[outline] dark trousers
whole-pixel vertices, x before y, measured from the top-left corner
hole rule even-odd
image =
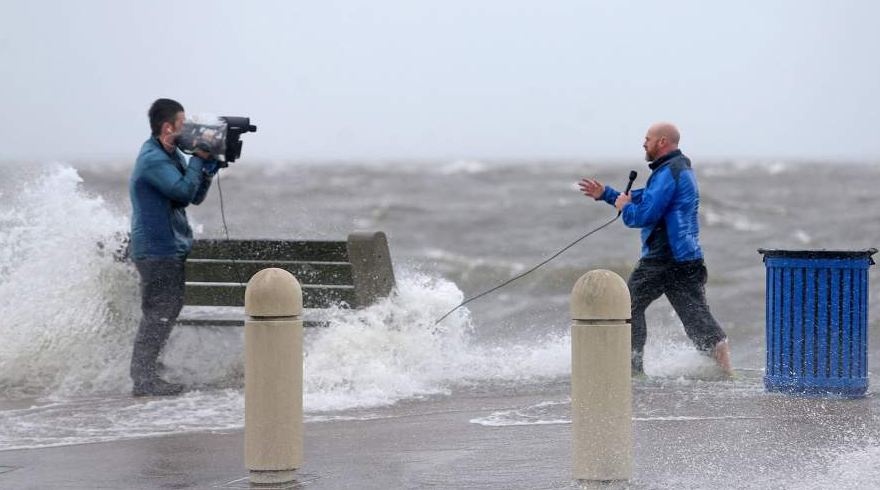
[[[647,335],[645,311],[652,302],[665,294],[682,322],[687,335],[700,351],[708,351],[721,341],[725,339],[726,335],[712,315],[706,300],[704,287],[707,279],[707,271],[703,261],[699,260],[678,263],[645,259],[640,261],[630,277],[628,282],[632,303],[632,346],[634,363],[640,366]]]
[[[135,384],[147,382],[157,377],[156,370],[157,359],[167,340],[183,305],[185,280],[184,269],[185,260],[172,258],[148,259],[134,261],[140,276],[140,286],[142,298],[142,316],[134,343],[130,373]]]

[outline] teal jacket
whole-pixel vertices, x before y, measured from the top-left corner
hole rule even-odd
[[[131,234],[131,254],[134,261],[149,258],[170,258],[185,259],[192,247],[192,232],[184,209],[190,204],[200,204],[205,198],[213,177],[202,169],[208,163],[196,156],[192,156],[187,164],[183,153],[175,149],[173,154],[167,152],[155,137],[151,137],[142,146],[129,182],[129,190],[132,207]]]

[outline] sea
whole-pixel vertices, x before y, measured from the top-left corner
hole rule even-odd
[[[616,215],[614,208],[579,194],[576,182],[586,176],[623,189],[630,169],[639,172],[634,188],[642,187],[650,171],[644,161],[536,160],[301,161],[241,159],[221,171],[204,203],[187,208],[196,238],[251,238],[341,240],[355,230],[375,230],[387,233],[397,285],[393,295],[361,310],[334,308],[309,313],[329,324],[305,332],[304,401],[306,423],[391,417],[400,406],[479,395],[499,398],[528,391],[544,401],[519,410],[496,411],[470,422],[489,427],[569,423],[568,388],[571,366],[569,300],[573,284],[590,269],[609,269],[627,278],[640,252],[638,232],[617,220],[535,271],[459,309],[437,326],[434,321],[462,302],[524,272]],[[204,431],[238,430],[243,427],[243,331],[234,327],[176,327],[163,354],[167,378],[191,387],[182,397],[133,399],[128,371],[132,343],[140,315],[137,273],[131,264],[115,260],[113,253],[130,224],[127,186],[132,160],[74,161],[63,162],[4,162],[0,191],[0,451],[90,443]],[[734,160],[694,161],[701,192],[699,220],[709,279],[705,287],[711,310],[729,338],[740,391],[759,397],[765,361],[765,269],[758,248],[864,250],[880,245],[880,223],[876,182],[880,181],[880,162]],[[668,302],[661,298],[648,311],[647,380],[634,383],[667,383],[680,389],[729,390],[711,360],[694,349]],[[869,301],[869,360],[878,359],[879,302]],[[880,443],[862,440],[860,465],[880,466]],[[876,299],[880,283],[872,269],[869,296]],[[869,365],[872,380],[880,368],[873,360]],[[879,474],[862,470],[864,481]]]

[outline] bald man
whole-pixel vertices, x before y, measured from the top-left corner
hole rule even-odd
[[[618,209],[626,226],[641,229],[642,257],[628,280],[632,301],[632,369],[634,374],[643,374],[643,353],[647,335],[645,311],[652,302],[665,294],[683,323],[685,331],[697,348],[713,357],[725,375],[733,375],[726,335],[710,312],[704,293],[707,274],[699,241],[699,226],[698,219],[699,191],[690,160],[678,148],[680,137],[678,129],[671,123],[656,123],[647,130],[643,146],[646,158],[652,171],[644,189],[633,190],[630,194],[621,193],[594,179],[584,179],[578,184],[586,196],[605,201]]]

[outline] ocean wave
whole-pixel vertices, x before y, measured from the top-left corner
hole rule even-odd
[[[486,172],[488,169],[488,164],[474,160],[457,160],[441,166],[436,171],[442,175],[456,175],[461,174],[470,175],[482,173]]]
[[[117,262],[109,251],[115,249],[120,232],[128,229],[128,219],[112,212],[102,198],[83,192],[78,171],[67,165],[54,165],[21,186],[20,190],[3,196],[5,205],[0,216],[0,315],[4,320],[0,327],[0,395],[8,398],[41,397],[68,399],[86,396],[127,394],[131,387],[128,372],[132,341],[140,314],[137,272],[128,264]],[[454,385],[488,379],[522,379],[563,374],[567,368],[563,360],[569,342],[555,337],[540,345],[477,345],[472,338],[473,326],[466,309],[461,309],[437,326],[433,322],[463,299],[463,293],[450,281],[398,270],[398,288],[393,296],[361,310],[336,309],[323,312],[332,327],[306,333],[305,394],[307,410],[317,411],[392,404],[401,399],[448,392]],[[177,328],[173,331],[163,357],[169,379],[203,389],[240,388],[243,376],[242,329]]]
[[[50,165],[33,180],[23,183],[21,189],[10,197],[0,216],[0,315],[0,335],[4,340],[0,345],[0,393],[16,392],[30,394],[70,388],[74,391],[120,390],[119,377],[113,373],[127,370],[130,342],[136,324],[137,286],[136,275],[132,269],[114,260],[111,251],[119,247],[120,232],[128,228],[127,220],[109,211],[102,198],[85,194],[78,186],[82,181],[75,169],[64,165]]]
[[[720,210],[707,206],[700,207],[700,214],[708,227],[721,227],[730,228],[739,231],[753,232],[763,230],[767,228],[765,224],[754,221],[744,214],[731,211]]]
[[[434,322],[463,300],[463,294],[452,282],[417,273],[403,273],[398,290],[393,296],[361,310],[327,310],[324,318],[330,325],[310,336],[306,358],[306,405],[312,410],[334,410],[389,405],[403,399],[439,394],[448,394],[455,387],[490,380],[536,380],[562,376],[568,371],[569,345],[568,337],[550,336],[529,344],[478,344],[472,339],[473,326],[467,308],[458,309],[438,325]]]
[[[0,395],[8,399],[37,398],[42,405],[57,403],[75,416],[86,409],[78,399],[119,400],[107,406],[127,409],[108,427],[95,417],[68,441],[88,436],[90,426],[95,437],[124,437],[128,434],[146,435],[167,430],[162,417],[170,417],[180,430],[233,427],[241,413],[241,389],[244,371],[242,329],[175,327],[163,357],[169,378],[199,389],[180,398],[145,404],[131,400],[128,364],[140,310],[136,273],[131,266],[112,260],[118,232],[128,229],[128,219],[112,210],[100,197],[83,192],[78,170],[66,165],[49,166],[17,185],[3,186],[0,213],[0,335]],[[439,264],[440,276],[397,269],[398,287],[392,296],[362,310],[330,309],[321,313],[331,326],[305,332],[304,403],[308,418],[350,416],[331,412],[356,408],[383,407],[405,400],[453,393],[460,388],[501,385],[521,386],[566,378],[570,371],[570,336],[566,333],[504,339],[475,335],[476,328],[491,328],[495,325],[475,325],[467,309],[458,310],[438,326],[434,321],[464,300],[463,287],[512,277],[533,264],[512,260],[484,260],[437,250],[426,255]],[[645,357],[649,375],[677,376],[705,359],[690,360],[693,346],[680,344],[664,353],[652,339]],[[591,267],[572,267],[556,261],[535,272],[525,285],[532,291],[555,291],[567,295],[577,278]],[[28,424],[44,423],[33,412],[17,412],[12,420],[18,437],[26,438]],[[61,407],[44,424],[58,424],[58,440],[65,438]],[[631,263],[595,264],[627,275]],[[44,427],[43,440],[32,444],[46,444],[52,434]],[[207,403],[214,412],[204,411]]]
[[[747,173],[759,172],[766,175],[774,176],[784,174],[792,171],[795,165],[790,162],[775,160],[740,160],[706,164],[699,167],[699,173],[708,177],[725,177]]]
[[[468,256],[434,248],[424,249],[421,255],[433,262],[435,268],[445,277],[459,285],[485,284],[495,282],[499,283],[512,278],[534,267],[548,257],[536,257],[533,263],[505,259]],[[582,275],[593,269],[605,269],[610,270],[625,278],[631,273],[634,265],[631,259],[611,259],[589,264],[567,265],[560,258],[541,267],[522,279],[520,286],[532,291],[547,291],[568,292]]]
[[[67,399],[85,396],[127,394],[131,387],[128,372],[132,341],[140,314],[137,274],[131,265],[117,262],[109,252],[119,245],[113,241],[128,227],[128,219],[112,212],[102,198],[82,192],[80,175],[72,166],[50,166],[3,201],[9,203],[0,214],[0,315],[4,320],[0,327],[0,394],[8,398],[39,397]],[[523,379],[564,374],[567,364],[558,360],[567,349],[568,340],[555,338],[539,345],[477,345],[472,338],[473,327],[467,309],[460,309],[438,326],[434,321],[464,299],[455,283],[421,274],[398,271],[398,288],[393,296],[362,310],[333,309],[322,312],[332,327],[306,333],[305,389],[306,407],[313,411],[392,404],[401,399],[448,392],[454,385],[486,379]],[[202,389],[240,388],[243,376],[242,329],[175,327],[163,355],[169,379]]]

